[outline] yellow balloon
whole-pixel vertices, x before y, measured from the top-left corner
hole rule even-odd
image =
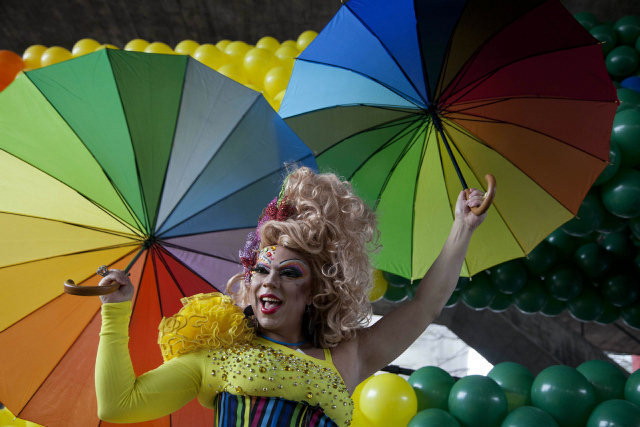
[[[295,47],[290,45],[282,45],[284,46],[280,46],[275,52],[274,55],[280,59],[282,60],[287,59],[292,59],[296,58],[299,54],[299,50]]]
[[[224,40],[221,40],[216,43],[216,47],[222,51],[223,51],[223,53],[226,48],[231,42],[231,41],[227,39],[222,39]]]
[[[120,49],[116,46],[112,44],[102,44],[95,50],[97,51],[107,49],[113,49],[118,50]]]
[[[372,423],[375,427],[400,426],[406,426],[414,415],[417,413],[417,398],[413,389],[407,381],[398,375],[389,373],[384,373],[369,379],[362,389],[359,399],[359,407],[366,419]]]
[[[94,52],[100,45],[100,43],[93,39],[89,38],[84,38],[75,43],[71,51],[73,56],[76,57],[84,55],[90,53]]]
[[[223,65],[229,62],[228,56],[214,45],[212,44],[202,44],[195,50],[192,56],[197,60],[202,63],[213,69],[219,69]]]
[[[243,65],[245,72],[248,77],[250,82],[257,85],[262,85],[266,73],[277,62],[272,52],[266,49],[257,47],[248,50],[243,59]]]
[[[273,37],[269,36],[264,36],[266,37],[262,37],[256,44],[256,47],[266,49],[272,52],[275,52],[280,46],[280,42],[279,44],[278,40]]]
[[[373,302],[383,297],[387,290],[388,286],[388,282],[384,276],[382,271],[378,270],[374,270],[373,275],[373,285],[368,295],[370,301]]]
[[[44,51],[41,57],[41,66],[46,66],[58,63],[73,58],[71,53],[68,49],[58,46],[52,46]]]
[[[144,50],[144,52],[148,53],[167,54],[175,54],[175,53],[171,47],[166,44],[162,42],[151,42]]]
[[[244,56],[251,48],[247,43],[240,41],[232,41],[224,48],[224,52],[235,60],[236,62],[241,63]]]
[[[244,84],[246,83],[246,79],[244,76],[242,68],[236,64],[232,63],[228,63],[221,66],[217,71],[222,74],[234,80],[239,83]]]
[[[176,45],[174,49],[176,53],[186,55],[193,55],[200,45],[196,42],[192,40],[183,40]]]
[[[129,51],[131,51],[144,52],[147,47],[150,43],[147,41],[143,39],[134,39],[130,41],[125,45],[124,50]]]
[[[286,40],[281,43],[281,47],[291,47],[297,50],[298,50],[297,43],[296,41],[292,40]]]
[[[22,56],[23,61],[26,69],[35,69],[41,67],[41,60],[42,54],[46,51],[47,47],[42,45],[37,44],[29,47],[25,50]]]
[[[290,78],[291,72],[288,68],[282,66],[278,66],[269,70],[264,77],[263,86],[266,92],[269,96],[274,97],[279,93],[285,90],[287,86],[288,82]]]
[[[367,419],[362,413],[360,409],[358,408],[354,408],[352,418],[350,425],[350,427],[375,427]]]
[[[317,36],[317,32],[311,30],[307,30],[300,34],[297,40],[297,47],[299,51],[303,51],[315,38]]]

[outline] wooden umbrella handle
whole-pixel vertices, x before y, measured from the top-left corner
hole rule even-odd
[[[488,209],[493,201],[495,196],[496,186],[496,181],[494,176],[490,174],[486,174],[485,178],[487,182],[487,190],[485,194],[483,202],[480,206],[476,207],[471,207],[470,209],[475,215],[479,216],[485,213]],[[471,190],[467,188],[468,189],[464,189],[467,200],[470,197]]]
[[[105,295],[111,293],[115,291],[120,287],[120,283],[114,282],[110,285],[102,286],[80,286],[76,285],[74,281],[68,278],[64,283],[64,289],[65,293],[73,295],[82,296],[96,296]]]

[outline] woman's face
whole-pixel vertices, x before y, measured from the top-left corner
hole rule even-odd
[[[305,306],[311,303],[311,271],[308,263],[299,253],[281,246],[268,246],[259,252],[256,264],[252,273],[249,297],[249,302],[252,306],[262,331],[268,335],[270,333],[275,334],[284,339],[300,339],[302,328],[301,324]]]

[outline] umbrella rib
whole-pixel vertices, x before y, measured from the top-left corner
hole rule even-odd
[[[160,240],[161,245],[165,247],[169,247],[186,251],[205,256],[223,261],[231,262],[233,263],[240,264],[239,260],[230,259],[216,255],[197,250],[180,245],[177,245],[168,241]]]
[[[169,228],[158,236],[161,236],[181,225],[200,214],[206,210],[222,202],[231,197],[235,194],[242,191],[247,188],[281,169],[282,168],[277,168],[255,180],[238,189],[234,192],[204,207],[198,211],[180,221]],[[296,161],[301,162],[313,157],[313,153],[311,153]],[[237,227],[240,228],[247,228],[245,227]]]
[[[365,164],[376,155],[392,145],[401,138],[410,133],[414,131],[414,129],[409,129],[414,126],[419,126],[418,121],[420,119],[414,119],[390,138],[362,161],[360,164],[352,173],[346,180],[350,180],[354,177],[356,173],[360,171]],[[388,126],[377,127],[379,126],[373,126],[373,127],[360,132],[354,134],[342,140],[343,141],[356,135],[364,133],[372,129],[381,129]],[[340,143],[342,141],[338,141],[334,146]],[[404,155],[406,152],[403,151],[401,154]]]
[[[357,103],[355,104],[351,104],[331,105],[329,106],[307,111],[290,116],[286,117],[284,120],[286,122],[290,121],[290,119],[302,117],[306,115],[313,114],[317,112],[338,108],[361,107],[359,106],[370,108],[383,110],[390,111],[403,111],[409,115],[413,115],[419,113],[423,111],[422,109],[409,109],[406,107],[397,107],[389,106],[378,104],[369,104]]]
[[[453,104],[465,96],[480,85],[503,69],[515,64],[526,60],[560,52],[587,47],[593,46],[593,44],[589,45],[578,45],[551,50],[530,55],[511,61],[485,73],[484,75],[480,76],[473,81],[464,86],[460,87],[455,86],[455,92],[452,88],[451,95],[447,97],[447,104]],[[465,70],[462,75],[466,74]]]
[[[552,96],[543,96],[521,95],[516,96],[505,96],[494,98],[486,98],[464,101],[455,103],[455,106],[462,106],[466,105],[470,106],[467,108],[451,110],[447,108],[450,104],[445,105],[439,110],[442,116],[448,113],[454,113],[482,107],[512,100],[530,100],[534,99],[539,100],[553,100],[592,103],[616,103],[616,100],[602,99],[590,99],[570,97]],[[481,104],[477,104],[480,102],[484,102]]]
[[[86,150],[94,160],[115,192],[127,211],[140,227],[144,224],[140,224],[139,220],[132,210],[128,202],[123,197],[109,175],[95,156],[94,154],[84,142],[82,138],[77,134],[75,130],[58,109],[42,91],[38,90],[49,103],[53,110],[55,110],[61,120],[67,124],[69,130],[73,133],[86,149]],[[109,212],[96,202],[83,195],[76,190],[39,168],[28,162],[25,162],[62,183],[67,187],[72,189],[105,211]],[[36,88],[38,86],[34,83],[29,74],[25,74]],[[119,218],[112,214],[116,219],[120,220]],[[127,130],[129,130],[127,121]],[[126,224],[126,220],[122,222]]]
[[[417,109],[424,109],[425,104],[421,103],[422,102],[416,100],[412,97],[385,83],[369,75],[362,72],[334,64],[331,64],[315,60],[299,58],[296,58],[296,61],[301,61],[325,66],[348,71],[362,76],[378,84],[388,90],[408,101],[414,105],[415,105]],[[399,106],[401,108],[407,108],[403,107]]]
[[[131,323],[133,319],[133,314],[135,311],[135,307],[136,309],[138,299],[141,293],[141,288],[143,284],[143,280],[142,279],[144,275],[144,271],[145,271],[149,256],[150,251],[147,249],[146,254],[144,258],[142,269],[141,271],[142,271],[139,281],[138,288],[135,293],[135,297],[132,302],[132,315],[130,316],[129,323],[129,328]]]
[[[46,257],[36,259],[32,259],[27,261],[11,264],[0,266],[0,270],[2,269],[14,267],[22,265],[26,265],[31,263],[55,259],[65,257],[84,254],[113,249],[124,248],[131,246],[139,246],[139,243],[129,243],[127,244],[112,245],[93,248],[80,251],[64,253]],[[117,262],[120,259],[122,259],[122,257],[115,261]],[[123,256],[125,256],[132,252],[130,252]]]
[[[455,148],[459,156],[463,159],[476,180],[481,183],[481,178],[472,165],[460,150],[451,137],[450,133],[445,129],[443,127],[443,130],[447,135]],[[522,251],[523,255],[527,253],[522,245],[520,241],[507,221],[499,208],[496,204],[492,204],[498,213],[504,224],[509,230],[510,233]]]
[[[62,355],[62,356],[51,369],[46,376],[26,402],[18,414],[18,416],[22,416],[22,413],[24,410],[38,393],[40,390],[62,362],[66,355],[80,338],[83,334],[88,325],[99,315],[101,309],[99,306],[94,314],[84,326],[79,334],[75,338],[72,343],[68,346],[66,351]],[[52,300],[50,302],[62,297],[63,293]]]
[[[71,226],[85,229],[125,238],[129,238],[133,240],[142,236],[135,234],[130,234],[119,232],[109,229],[101,228],[83,224],[79,224],[66,221],[59,219],[48,218],[44,217],[13,212],[5,211],[0,210],[0,214],[4,214],[9,215],[20,217],[36,219],[48,222],[63,224]]]
[[[406,154],[416,141],[418,137],[414,136],[409,143],[405,145],[405,146],[401,152],[397,157],[395,162],[386,175],[385,179],[376,198],[376,201],[373,210],[377,209],[380,200],[384,191],[385,191],[388,184],[391,176],[399,164],[401,160]]]
[[[391,51],[380,38],[364,20],[360,16],[356,14],[354,10],[350,8],[349,4],[347,2],[343,3],[343,4],[370,34],[378,41],[385,51],[393,61],[406,79],[417,94],[421,96],[420,92],[417,88],[414,83],[405,71]],[[423,74],[426,82],[429,76],[425,73],[423,68]],[[427,105],[430,103],[426,100],[422,99],[420,100],[423,101],[423,105]],[[425,88],[428,94],[428,83]],[[409,96],[405,94],[406,98]]]
[[[161,291],[160,293],[158,270],[156,263],[156,258],[159,258],[159,254],[156,245],[154,245],[149,249],[154,252],[151,258],[152,266],[154,274],[155,280],[156,293],[158,300],[160,311],[161,316],[164,317]],[[182,290],[181,291],[182,294]]]
[[[244,111],[241,117],[239,117],[233,128],[228,133],[224,141],[213,154],[206,164],[194,179],[189,186],[175,203],[173,207],[165,216],[163,223],[158,225],[156,228],[160,230],[168,218],[170,218],[175,210],[185,198],[198,181],[202,176],[207,168],[218,155],[223,147],[226,145],[230,138],[238,128],[248,113],[255,105],[262,95],[257,95],[254,99],[250,106]],[[171,228],[174,228],[177,224]]]
[[[444,174],[445,169],[444,160],[444,156],[439,155],[440,163],[440,169],[442,172],[443,183],[445,188],[445,194],[449,200],[449,191],[447,181]],[[449,202],[452,223],[455,220],[455,205],[453,206]],[[451,143],[458,152],[457,147],[444,127],[443,128],[443,132],[447,133],[447,134]],[[438,141],[438,151],[440,155],[440,142],[437,138],[442,136],[436,133],[436,141]],[[465,255],[463,262],[468,272],[469,270],[467,259]],[[429,130],[432,131],[433,127]]]
[[[220,291],[217,287],[211,283],[201,275],[195,271],[189,266],[181,261],[172,254],[165,249],[166,248],[161,247],[159,251],[162,255],[161,260],[167,269],[167,270],[178,287],[183,295],[186,296],[186,294],[180,286],[179,281],[175,277],[172,272],[168,267],[165,260],[164,256],[170,257],[178,262],[185,268],[205,282],[216,291]]]
[[[546,137],[570,148],[583,153],[590,157],[598,159],[602,161],[607,161],[602,159],[578,147],[576,147],[559,138],[527,126],[507,121],[496,119],[475,114],[465,113],[465,115],[478,118],[478,120],[462,118],[455,119],[449,118],[450,121],[458,120],[463,121],[474,122],[491,123],[514,126]],[[490,146],[483,142],[484,145]]]

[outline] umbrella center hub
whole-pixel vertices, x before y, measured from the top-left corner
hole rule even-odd
[[[143,243],[143,247],[144,249],[148,249],[156,243],[156,239],[155,236],[148,236],[146,240]]]

